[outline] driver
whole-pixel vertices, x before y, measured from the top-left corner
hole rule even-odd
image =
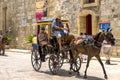
[[[62,36],[66,35],[65,34],[64,31],[69,29],[65,28],[64,27],[64,26],[61,20],[61,15],[59,15],[61,14],[57,15],[55,19],[53,20],[52,27],[52,31],[56,37],[59,45],[59,49],[62,50],[62,46],[61,41]]]

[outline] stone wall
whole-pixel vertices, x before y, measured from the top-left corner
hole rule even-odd
[[[116,39],[120,39],[120,35],[119,37],[120,31],[120,1],[118,0],[101,0],[100,11],[101,12],[100,17],[100,22],[110,22],[111,24],[111,28],[114,30],[112,31]]]
[[[54,17],[57,13],[61,13],[62,17],[62,19],[66,19],[69,20],[70,24],[70,28],[71,32],[72,33],[77,36],[78,28],[78,24],[79,24],[78,20],[81,12],[85,10],[88,10],[89,13],[89,10],[94,12],[94,13],[99,15],[99,22],[109,22],[111,23],[111,27],[113,30],[113,34],[116,36],[114,37],[118,39],[120,38],[119,33],[120,35],[120,27],[119,29],[120,23],[120,9],[119,11],[120,4],[119,6],[120,2],[119,0],[100,0],[100,4],[99,6],[95,7],[96,6],[88,7],[84,8],[81,4],[81,0],[47,0],[49,2],[47,6],[48,11],[48,17]],[[12,43],[11,44],[16,48],[27,48],[25,49],[29,48],[26,46],[25,39],[28,35],[32,35],[35,31],[36,27],[35,29],[36,22],[35,15],[36,10],[35,12],[35,0],[6,0],[3,3],[4,0],[1,1],[0,4],[0,30],[3,29],[4,29],[4,25],[3,20],[4,22],[3,12],[3,8],[6,7],[7,7],[7,17],[6,24],[7,29],[11,28],[11,33],[10,33],[13,37]],[[22,21],[23,21],[26,20],[26,24],[24,25],[22,25]],[[100,11],[99,9],[100,7]],[[96,28],[95,30],[97,30]],[[85,0],[82,0],[83,1]],[[83,14],[84,16],[84,13]]]
[[[119,9],[120,5],[119,6],[120,2],[119,0],[102,0],[98,1],[100,2],[100,5],[97,7],[91,7],[83,8],[80,2],[82,1],[80,0],[56,0],[54,6],[56,7],[53,9],[53,13],[51,13],[52,16],[56,15],[57,12],[62,14],[64,19],[68,19],[70,22],[70,26],[72,27],[70,27],[73,33],[77,34],[77,21],[79,17],[81,11],[82,12],[84,10],[90,10],[96,13],[97,15],[98,13],[99,18],[98,23],[101,22],[110,22],[111,24],[111,28],[114,30],[112,31],[116,39],[120,39],[120,35],[119,37],[120,31],[119,33],[120,27],[119,29],[120,23],[120,9],[119,11],[120,7]]]
[[[100,11],[101,15],[100,13],[100,22],[110,22],[111,24],[112,32],[116,39],[116,46],[113,47],[113,51],[112,55],[115,56],[119,56],[120,54],[120,49],[119,51],[120,47],[120,43],[119,45],[120,39],[120,35],[119,37],[120,31],[120,0],[101,0]]]
[[[0,14],[1,12],[0,18],[1,16],[2,20],[4,20],[3,13],[3,8],[6,7],[7,7],[7,13],[6,17],[7,17],[6,23],[6,27],[7,29],[5,30],[10,29],[11,29],[11,32],[8,34],[12,35],[13,39],[11,43],[14,48],[24,48],[28,49],[27,48],[26,44],[25,39],[28,35],[32,35],[34,32],[36,23],[35,14],[35,1],[33,0],[8,0],[4,2],[2,2],[0,3],[1,5],[1,9]],[[1,20],[0,28],[1,27],[3,31],[5,26],[4,27]],[[22,22],[22,21],[26,23],[24,25]]]
[[[77,36],[78,36],[78,25],[80,25],[80,22],[78,21],[80,18],[80,13],[85,10],[89,12],[90,11],[91,11],[96,14],[98,14],[99,10],[98,12],[99,8],[99,6],[95,7],[97,6],[87,7],[83,7],[82,3],[81,5],[81,0],[51,0],[51,2],[49,2],[49,6],[50,4],[49,8],[50,10],[49,11],[49,15],[50,17],[54,17],[58,12],[59,15],[59,12],[62,16],[62,19],[66,19],[69,20],[70,24],[70,28],[71,32],[72,33]],[[87,13],[83,13],[83,15],[85,14]],[[93,16],[95,16],[94,14]],[[83,23],[85,23],[84,21]],[[85,28],[84,26],[83,28]],[[96,25],[95,26],[96,28]]]
[[[59,12],[62,16],[62,20],[63,19],[69,20],[70,24],[70,28],[72,29],[70,29],[72,32],[73,33],[76,35],[77,35],[77,21],[81,8],[80,4],[80,0],[55,0],[54,3],[53,2],[48,4],[53,4],[55,4],[50,6],[52,6],[52,10],[50,12],[50,18],[52,16],[53,17],[58,13],[59,15]]]

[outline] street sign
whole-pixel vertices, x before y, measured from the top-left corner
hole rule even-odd
[[[99,29],[102,30],[106,30],[110,28],[110,23],[108,22],[104,23],[99,23]]]
[[[22,26],[27,26],[27,19],[25,18],[23,18],[21,22]]]

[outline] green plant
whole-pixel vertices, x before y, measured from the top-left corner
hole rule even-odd
[[[33,36],[29,35],[31,36],[27,36],[25,40],[27,43],[32,43],[32,40]]]
[[[8,35],[7,38],[7,40],[11,41],[12,40],[12,36],[10,35]]]

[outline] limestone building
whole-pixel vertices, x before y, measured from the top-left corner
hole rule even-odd
[[[15,48],[20,48],[24,49],[25,47],[27,50],[27,45],[25,41],[25,39],[28,35],[32,35],[34,33],[36,22],[35,14],[36,10],[35,12],[36,8],[35,10],[36,3],[35,5],[35,0],[0,0],[0,31],[1,29],[4,34],[6,31],[10,31],[9,33],[13,38],[11,42],[11,45]]]
[[[68,19],[70,21],[70,25],[73,33],[77,34],[77,35],[81,32],[87,32],[89,34],[93,34],[93,35],[100,31],[99,27],[99,23],[106,23],[106,22],[110,23],[111,26],[110,27],[114,30],[112,31],[116,39],[119,39],[120,38],[119,35],[120,18],[119,14],[120,12],[119,7],[120,1],[118,0],[113,1],[115,0],[48,0],[49,2],[49,10],[48,8],[49,14],[47,15],[51,16],[55,15],[57,12],[62,14],[64,19]]]
[[[11,33],[14,38],[13,41],[14,46],[18,48],[26,48],[25,39],[25,37],[29,35],[34,33],[35,29],[36,30],[34,26],[36,25],[36,2],[42,1],[43,2],[37,5],[41,6],[42,4],[42,8],[40,10],[46,10],[47,12],[46,16],[49,17],[53,17],[57,14],[55,13],[61,13],[63,19],[65,19],[69,20],[70,24],[71,32],[72,33],[77,36],[78,36],[80,32],[86,32],[93,35],[99,32],[99,23],[104,22],[109,22],[111,25],[112,30],[113,28],[113,33],[116,39],[118,39],[120,38],[119,34],[120,34],[120,12],[119,8],[120,6],[120,1],[118,0],[0,0],[0,30],[2,30],[4,31],[10,28],[12,32]],[[45,5],[43,7],[43,4],[47,4]],[[37,9],[39,10],[39,8]]]

